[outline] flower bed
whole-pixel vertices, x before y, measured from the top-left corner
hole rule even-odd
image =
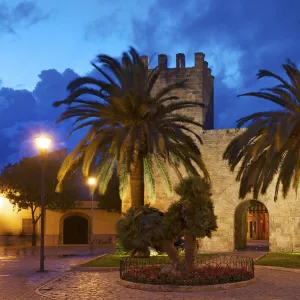
[[[197,268],[186,276],[183,276],[179,271],[175,274],[171,273],[161,273],[161,266],[149,266],[151,267],[146,267],[136,270],[134,267],[129,271],[123,274],[122,279],[133,282],[142,283],[154,284],[175,285],[204,285],[217,284],[228,283],[246,280],[253,278],[252,273],[244,269],[236,269],[224,267],[209,267]]]
[[[193,286],[209,285],[229,283],[243,281],[252,279],[254,277],[253,260],[251,259],[238,257],[235,261],[231,256],[230,259],[226,258],[214,257],[214,258],[205,260],[197,264],[193,271],[186,275],[183,275],[180,271],[166,272],[162,271],[164,264],[160,263],[154,264],[137,264],[129,261],[121,263],[121,271],[120,278],[123,280],[137,283],[161,285],[170,285]]]

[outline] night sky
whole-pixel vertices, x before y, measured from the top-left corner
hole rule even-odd
[[[215,79],[215,128],[233,128],[238,118],[256,111],[275,109],[268,102],[257,99],[237,98],[237,94],[256,90],[273,85],[272,81],[255,79],[258,69],[264,68],[282,74],[281,66],[288,58],[300,65],[299,37],[300,29],[300,0],[294,0],[174,0],[40,0],[34,1],[0,0],[0,158],[0,165],[18,160],[22,157],[36,154],[33,142],[33,137],[41,132],[49,133],[53,138],[53,151],[65,147],[72,149],[80,137],[79,133],[67,141],[67,134],[72,125],[64,123],[55,126],[55,121],[64,108],[52,108],[52,102],[66,97],[66,85],[78,75],[85,75],[93,73],[90,62],[97,54],[104,53],[117,57],[132,44],[140,53],[154,58],[152,64],[157,64],[157,54],[163,53],[168,55],[169,67],[174,67],[176,53],[186,53],[186,66],[193,66],[194,52],[204,52]]]

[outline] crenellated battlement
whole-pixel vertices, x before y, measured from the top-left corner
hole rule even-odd
[[[185,54],[183,53],[177,53],[176,56],[176,64],[175,68],[169,68],[168,65],[168,56],[165,54],[159,54],[158,57],[158,68],[165,71],[171,70],[173,71],[186,69],[188,70],[196,68],[196,69],[203,70],[203,72],[207,77],[211,77],[214,78],[211,73],[211,69],[209,68],[208,67],[208,63],[205,59],[205,54],[201,52],[198,52],[194,54],[194,66],[190,67],[186,67],[186,63]],[[143,62],[148,69],[149,67],[149,57],[145,55],[144,55],[140,57]]]
[[[214,78],[211,73],[211,69],[208,67],[208,63],[205,59],[205,54],[201,52],[194,53],[194,65],[191,67],[186,67],[186,59],[184,53],[176,53],[176,63],[175,67],[171,68],[168,67],[168,56],[165,54],[158,54],[158,64],[157,66],[161,72],[157,81],[152,90],[154,94],[159,90],[170,84],[181,81],[187,81],[186,89],[179,90],[181,89],[176,90],[176,94],[179,98],[197,102],[204,103],[207,107],[202,109],[198,108],[188,108],[184,110],[186,114],[203,125],[205,129],[214,129],[214,103],[213,99],[214,95]],[[149,56],[144,55],[139,58],[148,69],[151,70],[149,63]],[[126,62],[123,57],[122,61],[122,65],[125,66]]]

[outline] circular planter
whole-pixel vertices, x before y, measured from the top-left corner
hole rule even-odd
[[[138,283],[131,282],[119,279],[117,282],[120,285],[127,288],[136,289],[145,291],[156,292],[205,292],[214,291],[227,290],[245,287],[254,283],[257,279],[253,278],[249,280],[230,283],[210,285],[200,286],[188,286],[166,285],[158,285]]]
[[[223,290],[244,287],[255,282],[254,273],[254,266],[252,258],[244,257],[233,255],[215,255],[207,257],[200,258],[195,261],[195,266],[187,277],[177,270],[175,266],[167,259],[162,259],[136,260],[128,258],[121,260],[120,267],[120,275],[119,284],[127,288],[138,289],[147,291],[168,292],[193,292]]]

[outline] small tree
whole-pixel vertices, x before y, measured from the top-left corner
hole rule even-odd
[[[176,193],[180,196],[180,200],[172,204],[164,216],[165,226],[173,236],[184,236],[185,250],[185,265],[187,270],[190,271],[193,269],[196,255],[197,238],[211,237],[211,233],[217,229],[216,217],[214,213],[214,207],[211,198],[212,195],[211,190],[211,185],[203,178],[199,176],[194,176],[192,177],[184,178],[175,189]]]
[[[117,230],[118,236],[117,236],[125,251],[130,252],[132,257],[137,253],[142,253],[145,255],[150,255],[149,247],[154,247],[154,245],[158,245],[161,240],[165,238],[164,236],[165,234],[163,224],[163,213],[157,209],[147,205],[136,209],[134,208],[130,208],[121,220],[118,221],[117,226]]]
[[[139,208],[130,208],[124,216],[117,224],[117,236],[123,249],[128,252],[131,252],[131,256],[139,255],[137,256],[149,256],[150,254],[149,247],[153,248],[159,251],[167,253],[173,264],[179,267],[180,263],[178,253],[174,245],[174,240],[176,239],[165,226],[164,221],[164,213],[155,208],[148,205],[146,205]]]
[[[149,255],[148,250],[150,246],[167,253],[175,267],[182,272],[188,272],[193,269],[196,255],[197,238],[211,237],[211,232],[217,229],[216,218],[213,203],[211,199],[211,186],[205,179],[199,176],[195,176],[182,179],[181,183],[177,186],[175,190],[180,197],[179,201],[172,203],[166,213],[163,213],[157,209],[149,206],[150,205],[143,206],[137,209],[131,208],[128,211],[118,223],[117,228],[118,238],[125,251],[131,251],[133,256],[137,252],[141,252]],[[181,262],[177,251],[174,245],[174,241],[178,238],[184,236],[185,242],[185,257],[184,266]]]
[[[20,162],[13,164],[7,164],[2,170],[0,177],[0,193],[4,194],[14,206],[16,208],[20,211],[22,209],[29,209],[31,213],[32,225],[32,246],[36,246],[36,225],[42,214],[37,214],[37,210],[41,205],[41,166],[39,157],[35,157],[33,158],[23,158]],[[63,191],[59,194],[55,192],[57,181],[56,176],[61,164],[61,160],[54,159],[49,156],[46,163],[45,176],[44,181],[46,209],[61,209],[63,210],[75,207],[76,203],[75,203],[77,192],[75,186],[75,182],[70,178],[65,181]]]

